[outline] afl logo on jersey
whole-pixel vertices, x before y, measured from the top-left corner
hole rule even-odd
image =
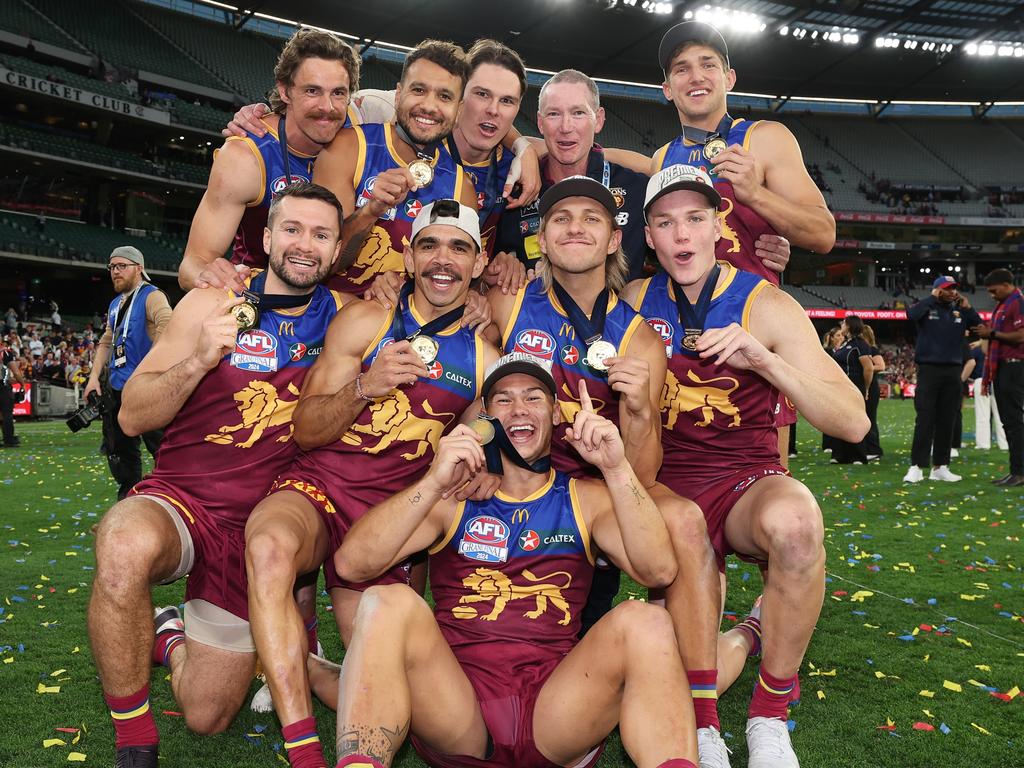
[[[667,321],[661,318],[656,317],[647,319],[648,325],[657,332],[663,341],[667,344],[671,342],[674,332],[673,326]]]
[[[535,329],[527,329],[519,333],[515,340],[514,351],[529,354],[549,360],[552,358],[555,347],[555,341],[551,335],[543,331]]]
[[[276,194],[282,191],[288,184],[287,177],[281,176],[274,179],[271,184],[271,190],[272,194]]]
[[[465,526],[462,539],[458,548],[459,553],[468,558],[479,561],[493,563],[500,563],[508,560],[508,541],[510,533],[509,527],[501,520],[493,516],[482,515],[471,519]]]
[[[244,370],[258,372],[270,372],[278,370],[277,350],[278,342],[270,333],[257,329],[240,333],[236,340],[235,349],[231,356],[230,364],[234,367]]]

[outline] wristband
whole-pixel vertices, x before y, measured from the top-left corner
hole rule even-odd
[[[525,136],[521,136],[512,144],[512,152],[518,157],[522,155],[526,150],[532,147],[532,143],[529,137]]]
[[[364,374],[362,372],[355,378],[355,387],[357,396],[364,401],[369,402],[374,402],[375,398],[366,394],[362,387],[361,380]]]

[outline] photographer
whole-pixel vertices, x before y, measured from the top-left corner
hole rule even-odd
[[[934,280],[931,295],[911,307],[907,312],[908,318],[915,323],[917,330],[915,358],[918,368],[918,379],[915,401],[916,418],[912,448],[912,464],[903,480],[914,484],[924,479],[923,468],[932,467],[928,479],[955,482],[962,478],[949,470],[954,423],[960,397],[963,359],[962,347],[965,331],[981,323],[981,319],[965,297],[958,293],[956,280],[949,276],[940,276]]]
[[[21,444],[15,433],[14,426],[13,409],[16,402],[20,402],[24,396],[24,392],[14,393],[12,384],[16,381],[23,386],[28,382],[21,373],[14,350],[0,340],[0,416],[2,423],[3,447],[16,447]]]
[[[112,476],[119,483],[118,500],[122,499],[141,478],[142,471],[140,437],[126,437],[118,423],[122,390],[128,379],[166,327],[171,315],[171,309],[164,293],[151,284],[145,269],[143,253],[131,246],[121,246],[112,251],[108,265],[114,289],[118,292],[108,310],[106,327],[97,347],[93,367],[84,391],[86,400],[92,392],[106,396],[103,410],[103,447]],[[154,457],[163,433],[156,430],[142,435],[147,448]],[[100,376],[110,363],[106,394],[101,389]]]

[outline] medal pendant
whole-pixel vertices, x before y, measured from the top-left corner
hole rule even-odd
[[[431,184],[434,176],[434,170],[431,164],[424,160],[420,159],[411,163],[408,168],[416,183],[418,188],[423,188]]]
[[[492,441],[495,435],[495,429],[490,419],[481,416],[472,421],[469,426],[476,434],[480,436],[482,445],[487,445]]]
[[[435,340],[429,336],[424,336],[420,335],[415,337],[410,340],[410,345],[426,366],[430,366],[437,357],[439,346]]]
[[[681,342],[684,349],[691,351],[696,351],[697,343],[703,331],[696,329],[685,329],[685,332]]]
[[[726,141],[720,137],[715,137],[707,142],[703,148],[703,154],[706,159],[710,161],[723,151],[727,149],[728,145]]]
[[[614,345],[608,341],[600,339],[587,347],[587,351],[586,364],[594,370],[603,371],[608,371],[607,359],[616,356],[617,351]]]
[[[247,302],[232,307],[231,312],[236,321],[239,331],[244,331],[252,329],[258,324],[259,314],[257,308],[254,304]]]

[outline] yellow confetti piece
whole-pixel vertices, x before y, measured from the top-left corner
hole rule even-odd
[[[992,735],[988,730],[974,722],[971,722],[971,726],[983,734],[988,735]]]
[[[982,595],[964,594],[960,594],[960,599],[966,601],[974,601],[983,596]]]
[[[1018,686],[1015,686],[1007,692],[1007,694],[1011,700],[1015,698],[1020,694],[1020,690]]]
[[[934,719],[934,715],[928,710],[923,708],[922,712],[928,717],[932,719]]]
[[[871,591],[863,590],[859,590],[852,595],[850,599],[853,602],[863,602],[866,598],[871,597],[875,594]]]
[[[9,657],[2,660],[4,664],[9,664],[14,662],[14,658],[13,657]]]
[[[960,684],[946,680],[942,683],[944,688],[955,692],[962,692],[962,687]]]
[[[821,690],[817,690],[817,698],[820,700],[824,700],[826,697],[825,693]]]
[[[72,752],[68,754],[67,761],[72,762],[85,762],[87,758],[84,753],[76,752]]]
[[[73,654],[78,653],[80,652],[80,648],[77,646],[70,652]]]
[[[49,675],[52,677],[57,677],[62,674],[64,674],[67,670],[62,668],[57,670],[56,670]]]
[[[991,672],[991,668],[989,665],[985,664],[977,664],[979,665],[974,665],[976,669],[979,669],[980,671]]]
[[[60,686],[46,686],[42,683],[39,683],[36,690],[38,694],[55,694],[60,692]]]
[[[76,556],[77,558],[78,553],[75,551],[65,551],[64,554],[66,556]]]
[[[829,671],[815,669],[815,670],[808,673],[808,676],[821,676],[836,677],[836,669],[828,670]]]
[[[930,698],[934,698],[934,692],[929,690],[922,690],[919,692],[919,696]]]
[[[957,638],[958,642],[968,647],[973,647],[970,641],[967,640],[962,638]]]
[[[863,626],[867,628],[874,629],[878,629],[880,625],[873,625],[868,623],[864,623]]]
[[[78,587],[73,587],[75,588],[70,588],[67,590],[67,594],[74,594],[78,591]]]
[[[969,679],[967,682],[977,687],[986,688],[987,686],[985,684],[973,679]]]
[[[55,746],[66,746],[66,743],[63,739],[57,738],[44,739],[42,743],[43,748],[49,748]]]

